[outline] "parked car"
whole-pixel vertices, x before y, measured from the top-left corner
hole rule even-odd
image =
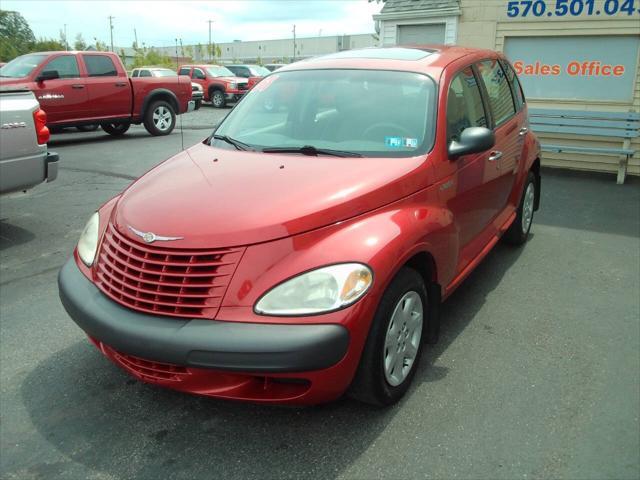
[[[445,46],[352,50],[289,65],[263,80],[227,115],[207,141],[195,145],[148,172],[92,215],[72,257],[59,274],[59,292],[68,313],[106,357],[142,381],[189,392],[237,400],[306,404],[330,401],[347,391],[355,398],[378,405],[393,404],[408,390],[426,341],[437,339],[439,304],[447,299],[501,238],[517,246],[526,242],[540,198],[540,145],[528,127],[527,108],[519,81],[502,52]],[[283,102],[264,110],[275,97]]]
[[[284,64],[265,64],[264,67],[271,72],[272,72],[284,66]]]
[[[41,108],[33,93],[26,89],[2,88],[0,92],[0,159],[0,194],[26,190],[45,181],[50,182],[56,180],[58,168],[58,154],[48,151],[47,144],[49,137],[49,132],[46,126],[46,114]]]
[[[176,72],[168,68],[158,67],[139,67],[132,70],[131,75],[132,78],[143,77],[170,77],[179,75]],[[198,110],[201,106],[203,100],[204,94],[202,87],[198,84],[194,82],[191,82],[192,92],[192,99],[194,102],[194,109]]]
[[[258,65],[252,65],[225,65],[229,70],[239,77],[246,78],[248,81],[248,86],[250,90],[253,86],[259,82],[264,77],[270,73],[268,69],[262,66]]]
[[[235,102],[239,101],[249,88],[247,79],[236,76],[224,66],[203,64],[201,65],[181,65],[178,71],[180,75],[189,75],[194,83],[198,83],[203,88],[204,96],[204,101],[210,101],[215,108],[222,108],[226,106],[227,102]]]
[[[190,80],[184,77],[138,78],[129,79],[118,55],[108,52],[75,52],[64,51],[27,54],[16,58],[0,69],[0,85],[23,86],[34,92],[42,107],[46,111],[49,127],[63,127],[100,124],[107,133],[118,136],[124,134],[132,124],[143,124],[151,135],[168,135],[175,127],[176,115],[192,110],[195,106],[191,98]]]

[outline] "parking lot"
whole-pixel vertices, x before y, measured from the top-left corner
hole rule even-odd
[[[58,299],[56,273],[71,253],[87,219],[98,206],[122,190],[134,179],[181,149],[180,118],[177,129],[167,137],[150,137],[142,127],[134,127],[122,138],[112,138],[103,132],[54,134],[49,147],[60,154],[60,172],[57,181],[0,199],[0,266],[1,478],[182,479],[205,478],[484,478],[637,478],[640,465],[640,297],[640,181],[633,177],[619,187],[612,176],[544,169],[541,211],[536,214],[530,242],[521,250],[499,245],[444,305],[441,340],[423,355],[412,390],[397,406],[380,410],[346,399],[327,405],[303,409],[258,406],[191,396],[142,384],[102,357],[66,314]],[[227,111],[205,107],[182,118],[185,148],[203,139]]]

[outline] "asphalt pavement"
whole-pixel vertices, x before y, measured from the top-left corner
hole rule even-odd
[[[380,410],[346,399],[327,405],[300,409],[244,404],[186,395],[140,383],[103,358],[68,317],[58,299],[56,273],[72,251],[83,226],[94,210],[154,165],[181,151],[180,130],[166,137],[150,137],[141,127],[133,127],[124,138],[112,138],[102,132],[53,135],[50,147],[61,155],[59,178],[55,182],[0,198],[0,477],[4,479],[246,479],[253,478],[374,479],[453,478],[502,479],[527,478],[636,479],[640,477],[640,180],[632,177],[624,186],[616,186],[614,176],[544,170],[542,208],[536,215],[530,241],[520,250],[500,244],[444,305],[441,340],[424,354],[412,389],[397,406]],[[185,146],[205,139],[208,125],[217,122],[227,111],[206,107],[183,118]]]

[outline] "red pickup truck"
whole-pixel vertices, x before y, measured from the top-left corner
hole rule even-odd
[[[238,102],[249,89],[249,83],[247,79],[236,76],[224,66],[203,64],[201,65],[181,65],[178,71],[179,75],[189,75],[193,82],[200,84],[204,89],[204,101],[211,101],[212,105],[217,108],[223,108],[227,102]]]
[[[175,126],[177,115],[193,110],[195,104],[191,99],[191,80],[187,77],[129,78],[120,58],[112,52],[79,52],[61,51],[34,53],[20,56],[0,68],[0,85],[22,86],[32,90],[47,115],[48,126],[63,127],[100,124],[104,131],[112,135],[123,135],[132,124],[143,124],[149,133],[155,136],[169,134]]]

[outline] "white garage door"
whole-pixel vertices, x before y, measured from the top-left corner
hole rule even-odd
[[[434,24],[430,25],[398,25],[398,44],[414,44],[437,43],[441,44],[445,42],[445,24]]]

